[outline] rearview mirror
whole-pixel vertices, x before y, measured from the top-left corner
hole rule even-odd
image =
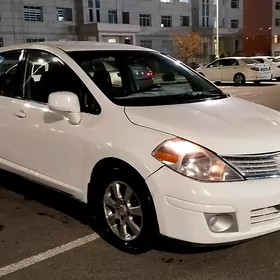
[[[80,107],[80,103],[77,95],[71,92],[63,91],[59,91],[61,92],[55,92],[50,94],[48,98],[48,105],[51,110],[67,113],[69,120],[70,123],[75,125],[79,124],[81,120]]]

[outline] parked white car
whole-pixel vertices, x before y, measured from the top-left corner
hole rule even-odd
[[[129,45],[86,42],[50,42],[46,43],[27,44],[1,48],[0,57],[0,139],[0,168],[4,169],[68,194],[89,205],[88,210],[115,245],[127,250],[146,248],[159,233],[172,238],[196,243],[213,244],[243,240],[280,230],[280,114],[265,107],[229,96],[203,77],[177,60],[152,50]],[[105,68],[87,67],[109,59],[121,80],[114,84],[109,72]],[[149,69],[154,77],[153,82],[140,83],[134,72],[135,66]],[[40,62],[44,70],[34,79],[33,62]]]
[[[272,73],[272,79],[277,79],[275,80],[280,81],[280,60],[273,57],[267,56],[256,56],[251,58],[254,59],[258,61],[260,63],[264,64],[269,65]]]
[[[207,65],[203,67],[196,69],[201,75],[214,82],[233,82],[238,85],[242,85],[249,81],[259,84],[263,81],[271,80],[272,74],[268,65],[259,63],[259,62],[253,59],[244,57],[229,57],[225,58],[218,59]]]

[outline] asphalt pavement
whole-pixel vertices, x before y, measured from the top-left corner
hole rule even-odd
[[[119,251],[97,235],[89,225],[89,215],[86,206],[63,195],[13,175],[0,172],[0,280],[16,280],[35,279],[46,280],[59,279],[63,280],[82,279],[97,279],[114,280],[131,279],[135,280],[146,279],[198,280],[255,279],[280,279],[280,232],[278,232],[233,246],[215,249],[202,249],[191,247],[187,244],[162,238],[151,251],[138,255],[132,255]],[[251,84],[240,87],[235,87],[229,84],[219,85],[223,90],[231,94],[272,108],[280,111],[280,84],[274,83],[266,83],[259,86]]]

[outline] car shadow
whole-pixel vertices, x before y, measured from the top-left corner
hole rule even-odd
[[[13,174],[2,170],[0,170],[0,187],[23,196],[26,201],[35,201],[66,215],[90,227],[106,242],[117,249],[127,253],[136,255],[145,253],[150,250],[154,250],[168,253],[183,254],[197,254],[209,252],[212,252],[234,246],[234,244],[229,244],[218,246],[202,246],[172,239],[162,236],[160,236],[150,245],[141,250],[136,250],[132,248],[126,249],[117,246],[113,240],[109,239],[105,232],[101,229],[89,212],[86,204],[76,200],[70,196],[65,195],[65,194],[35,183]]]

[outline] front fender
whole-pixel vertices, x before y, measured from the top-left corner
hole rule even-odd
[[[84,154],[84,176],[83,190],[84,196],[83,201],[87,202],[87,195],[88,183],[90,182],[92,171],[96,164],[104,158],[117,158],[127,163],[137,170],[144,180],[161,167],[163,165],[151,155],[153,150],[161,143],[171,136],[161,132],[138,126],[134,126],[137,128],[137,135],[141,135],[141,137],[135,137],[136,134],[128,130],[123,133],[122,137],[109,141],[103,141],[99,143],[89,143],[85,150],[88,152]]]

